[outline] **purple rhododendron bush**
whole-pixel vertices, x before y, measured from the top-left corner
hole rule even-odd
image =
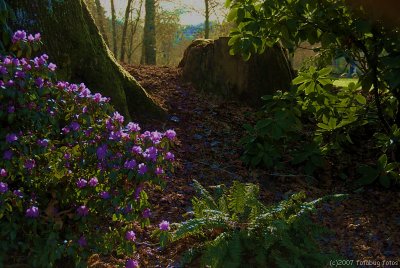
[[[52,267],[57,260],[69,259],[73,261],[75,266],[86,266],[86,260],[93,253],[108,254],[112,253],[122,256],[131,256],[135,250],[136,235],[132,229],[133,224],[148,225],[151,208],[143,187],[146,183],[161,184],[165,183],[168,171],[172,169],[174,155],[168,151],[175,138],[175,132],[169,129],[166,133],[142,131],[138,124],[124,121],[124,117],[114,110],[107,98],[98,93],[94,94],[83,84],[78,85],[55,80],[56,65],[50,62],[46,54],[30,58],[40,47],[40,34],[28,35],[23,31],[17,31],[13,37],[12,51],[18,56],[0,56],[0,250],[0,263],[27,263],[33,267]],[[136,267],[137,262],[131,259],[126,262],[129,267]]]

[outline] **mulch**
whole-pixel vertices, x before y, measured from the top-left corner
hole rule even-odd
[[[226,100],[198,91],[192,84],[182,81],[179,68],[154,66],[135,66],[125,65],[125,67],[168,114],[168,120],[161,122],[154,121],[140,122],[145,129],[158,130],[174,129],[177,133],[178,141],[174,149],[177,161],[174,171],[165,189],[153,188],[149,189],[148,193],[153,206],[152,225],[144,229],[137,227],[138,249],[135,258],[139,260],[141,267],[179,267],[179,259],[183,252],[198,242],[192,239],[187,239],[163,248],[159,247],[156,240],[151,237],[151,233],[162,219],[171,222],[179,222],[185,219],[184,214],[191,210],[191,198],[195,195],[191,185],[194,178],[204,186],[222,184],[229,185],[235,180],[260,184],[261,198],[265,203],[276,202],[295,192],[305,191],[310,198],[317,198],[328,194],[349,193],[348,198],[343,201],[324,204],[319,208],[314,220],[332,231],[332,235],[321,241],[321,247],[332,250],[342,255],[344,259],[358,261],[358,267],[377,267],[369,264],[385,261],[396,261],[400,267],[400,194],[398,190],[389,190],[373,187],[357,192],[350,192],[343,181],[333,172],[328,171],[320,174],[321,179],[309,182],[302,175],[295,175],[289,171],[283,174],[272,171],[247,168],[240,159],[242,149],[239,143],[244,134],[243,124],[255,121],[254,109],[238,102]],[[94,255],[89,267],[109,267],[113,264],[122,263],[123,260]]]

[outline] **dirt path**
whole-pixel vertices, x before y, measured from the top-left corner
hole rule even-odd
[[[181,81],[178,69],[166,67],[136,66],[124,66],[168,112],[170,119],[166,122],[146,122],[146,128],[153,129],[172,128],[176,130],[179,141],[175,149],[178,165],[165,190],[149,193],[154,204],[153,221],[155,226],[162,219],[172,222],[182,221],[182,215],[190,210],[190,202],[193,192],[190,186],[193,179],[200,181],[204,186],[224,183],[228,185],[234,180],[259,183],[262,188],[262,199],[266,202],[278,201],[288,194],[302,190],[312,197],[318,197],[331,193],[338,193],[346,189],[338,181],[319,183],[309,184],[304,181],[304,177],[278,176],[270,172],[258,170],[249,171],[240,161],[241,149],[239,141],[243,134],[242,124],[253,120],[251,116],[252,109],[234,102],[228,102],[201,94],[190,85]],[[399,208],[400,193],[382,192],[378,190],[368,190],[358,194],[352,194],[349,199],[340,204],[325,204],[319,212],[315,219],[333,230],[333,236],[321,242],[329,248],[333,248],[347,259],[362,260],[398,260],[400,266],[400,223]],[[151,244],[139,246],[138,254],[142,267],[178,267],[177,259],[183,250],[187,249],[192,241],[185,241],[162,250]],[[139,239],[148,240],[151,229],[140,231]]]

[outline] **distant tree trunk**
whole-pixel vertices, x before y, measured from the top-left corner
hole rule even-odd
[[[205,2],[205,39],[209,39],[210,28],[210,24],[209,19],[210,15],[209,0],[204,0]]]
[[[102,6],[101,5],[100,0],[95,0],[96,7],[98,20],[97,19],[97,24],[99,27],[101,33],[103,37],[103,38],[108,46],[110,46],[105,29],[104,24],[104,10]]]
[[[155,0],[145,0],[145,23],[144,27],[143,46],[141,64],[156,65],[156,39],[155,32],[156,34],[155,27],[155,10],[156,12],[155,4]]]
[[[50,60],[58,65],[59,69],[57,73],[58,78],[78,83],[83,82],[94,92],[99,92],[106,96],[110,97],[115,108],[127,117],[138,118],[150,117],[157,118],[163,117],[164,113],[153,101],[143,88],[137,83],[135,79],[124,70],[115,60],[101,36],[89,11],[83,0],[53,1],[50,9],[47,1],[17,0],[12,0],[8,2],[14,10],[20,10],[24,15],[23,20],[14,21],[12,25],[13,29],[26,29],[32,32],[41,32],[45,46],[43,50],[50,55]]]
[[[116,16],[115,11],[114,0],[110,0],[111,6],[112,24],[112,29],[113,45],[113,49],[114,57],[117,58],[118,56],[117,38],[116,25]]]
[[[131,8],[132,0],[128,0],[127,5],[125,12],[125,15],[124,19],[125,19],[123,27],[122,37],[121,44],[121,48],[120,61],[122,62],[124,61],[125,53],[126,39],[127,27],[128,29],[129,16],[131,12]]]
[[[134,41],[134,37],[136,33],[138,24],[141,16],[141,13],[143,5],[143,0],[140,0],[140,3],[139,8],[137,11],[137,16],[135,22],[133,19],[133,11],[132,14],[132,19],[131,17],[132,24],[130,34],[129,42],[129,46],[127,54],[128,60],[129,62],[131,59],[132,55],[138,46],[134,49],[133,46]]]

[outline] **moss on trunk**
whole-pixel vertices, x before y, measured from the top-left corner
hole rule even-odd
[[[147,117],[158,118],[164,116],[164,111],[154,103],[152,99],[133,77],[118,64],[101,36],[87,7],[83,0],[59,0],[55,1],[41,0],[37,1],[25,0],[13,0],[9,2],[17,15],[14,28],[23,28],[35,32],[41,32],[45,46],[44,50],[49,54],[51,60],[59,66],[58,78],[79,83],[83,82],[93,91],[100,92],[105,96],[111,97],[114,107],[125,115],[135,118],[143,118]]]

